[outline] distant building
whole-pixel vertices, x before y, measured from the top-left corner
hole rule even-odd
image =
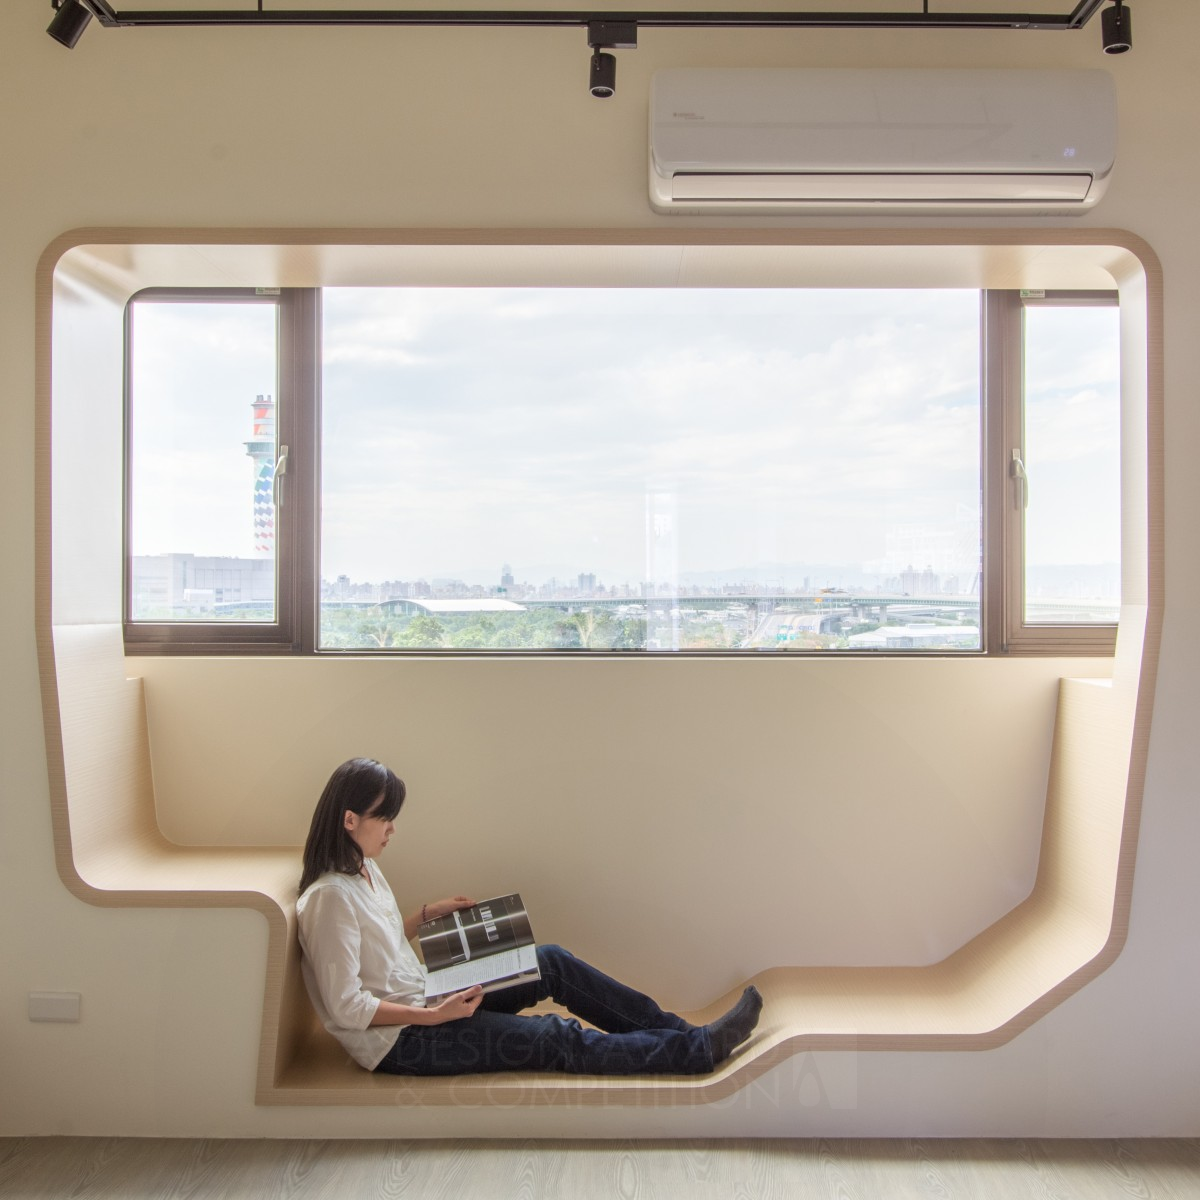
[[[273,610],[275,597],[275,564],[273,558],[241,558],[217,556],[200,556],[188,553],[171,553],[159,555],[133,555],[131,611],[142,618],[173,617],[214,613],[223,608],[243,606]]]
[[[852,635],[847,639],[850,649],[875,650],[930,649],[941,647],[952,649],[973,649],[979,646],[979,630],[972,626],[917,624],[902,626],[883,626],[873,631]]]
[[[274,473],[276,460],[275,408],[272,396],[259,394],[253,405],[252,439],[245,443],[247,455],[252,458],[255,473],[253,495],[254,551],[256,556],[273,559],[275,543]]]
[[[922,571],[915,570],[910,565],[900,576],[900,590],[909,595],[934,595],[940,592],[940,577],[929,565]]]
[[[468,599],[431,599],[420,601],[411,601],[408,606],[408,611],[417,611],[434,615],[467,615],[481,613],[513,613],[527,611],[522,605],[499,598],[472,598]]]

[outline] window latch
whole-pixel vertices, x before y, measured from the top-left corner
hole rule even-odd
[[[1019,490],[1019,501],[1018,506],[1024,509],[1028,509],[1029,499],[1029,484],[1028,475],[1019,449],[1011,450],[1010,475],[1017,483]]]
[[[273,479],[273,503],[276,508],[281,507],[282,499],[282,491],[281,487],[282,477],[286,475],[288,458],[288,445],[282,445],[274,468]]]

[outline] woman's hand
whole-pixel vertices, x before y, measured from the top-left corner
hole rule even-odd
[[[448,915],[452,912],[472,907],[478,902],[474,899],[460,895],[426,904],[423,908],[424,920],[430,920]]]
[[[435,1023],[444,1023],[470,1017],[480,1005],[484,991],[479,984],[468,989],[449,995],[441,1003],[426,1010],[437,1017]]]
[[[445,916],[456,911],[474,906],[478,901],[462,895],[424,904],[421,909],[404,919],[404,928],[405,936],[410,939],[416,936],[419,928],[424,922]]]
[[[470,1017],[480,1005],[483,993],[480,984],[447,996],[439,1004],[427,1006],[416,1006],[379,999],[375,1013],[370,1022],[370,1026],[395,1025],[434,1025]]]

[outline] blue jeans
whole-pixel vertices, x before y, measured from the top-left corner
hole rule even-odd
[[[698,1074],[713,1071],[714,1063],[707,1031],[661,1009],[651,998],[623,985],[557,946],[550,945],[537,948],[541,980],[485,994],[480,1007],[471,1017],[432,1026],[404,1026],[395,1044],[374,1070],[393,1074],[428,1076],[519,1070],[548,1071],[603,1075],[660,1074]],[[597,1028],[586,1028],[577,1020],[551,1015],[517,1015],[547,997]]]

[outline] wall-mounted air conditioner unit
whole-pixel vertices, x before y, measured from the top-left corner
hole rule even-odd
[[[654,75],[650,107],[650,197],[655,211],[678,214],[781,213],[1012,213],[1052,215],[1088,211],[1103,194],[1114,159],[1116,127],[1115,91],[1111,77],[1101,70],[733,68],[665,70]]]

